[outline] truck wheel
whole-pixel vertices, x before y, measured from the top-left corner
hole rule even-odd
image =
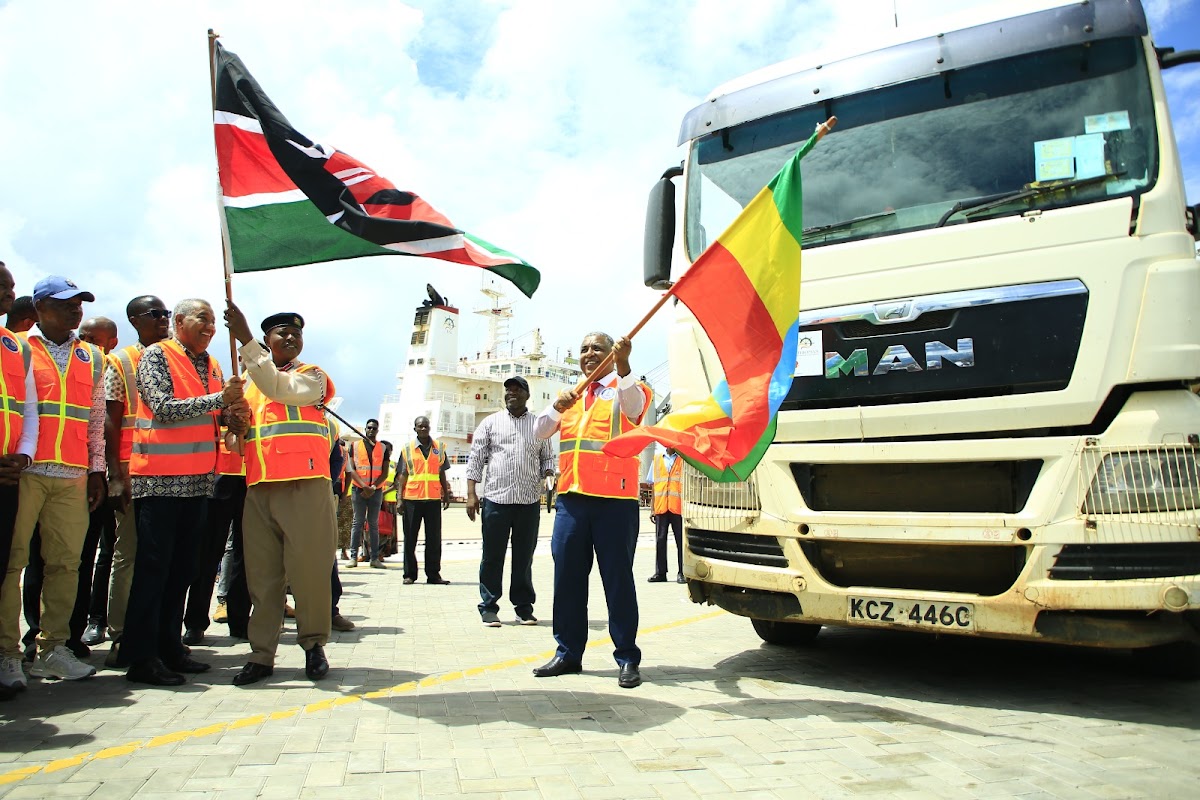
[[[1154,676],[1184,680],[1200,680],[1200,643],[1189,641],[1182,641],[1146,648],[1133,650],[1133,657],[1143,671]]]
[[[822,626],[818,624],[801,623],[767,620],[751,619],[755,631],[763,641],[769,644],[789,646],[796,646],[809,644],[816,638]]]

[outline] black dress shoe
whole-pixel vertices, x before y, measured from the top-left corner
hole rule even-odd
[[[186,682],[185,676],[169,669],[158,659],[152,660],[139,662],[131,666],[126,673],[126,679],[131,682],[160,686],[179,686]]]
[[[273,667],[253,662],[248,662],[233,680],[233,684],[239,686],[255,683],[267,677],[273,675]]]
[[[212,668],[210,664],[199,662],[193,659],[188,656],[184,656],[180,661],[168,663],[167,668],[179,673],[193,674],[197,674],[205,672]]]
[[[661,574],[656,574],[648,578],[648,582],[653,582],[651,583],[660,582],[666,582],[666,576]]]
[[[244,629],[238,629],[230,626],[229,632],[229,636],[235,639],[248,640],[248,632]]]
[[[182,643],[185,645],[199,645],[204,640],[204,631],[200,629],[187,628],[182,638]]]
[[[317,644],[305,652],[305,658],[306,662],[305,671],[306,676],[312,680],[318,680],[324,677],[329,671],[329,664],[326,658],[321,645]]]
[[[105,639],[106,633],[103,625],[96,623],[92,623],[87,626],[81,636],[80,642],[88,646],[94,646],[102,643]]]
[[[427,584],[449,585],[451,581],[440,577],[432,578],[427,580]]]
[[[677,583],[682,584],[686,583],[686,579],[683,573],[681,572],[677,574],[676,581]]]
[[[582,672],[582,665],[579,663],[573,663],[565,661],[562,657],[556,656],[548,662],[540,667],[534,668],[532,672],[535,677],[553,677],[568,674],[573,674]]]
[[[622,688],[634,688],[639,686],[642,682],[638,665],[627,664],[621,666],[618,681],[618,685]]]

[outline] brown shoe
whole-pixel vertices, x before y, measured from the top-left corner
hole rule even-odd
[[[345,617],[339,614],[332,618],[331,626],[333,630],[343,632],[351,631],[355,630],[355,624]]]
[[[350,560],[347,552],[344,548],[340,552],[340,559],[344,561]]]
[[[294,608],[289,605],[285,603],[284,616],[289,619],[295,619],[295,612]]]

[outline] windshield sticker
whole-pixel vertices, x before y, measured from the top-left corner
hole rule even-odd
[[[1105,158],[1105,139],[1103,133],[1095,133],[1074,137],[1075,178],[1079,180],[1102,176],[1107,173]]]
[[[1130,130],[1130,120],[1128,111],[1123,110],[1101,114],[1085,116],[1084,121],[1085,132],[1089,134],[1120,130]]]
[[[823,332],[819,330],[801,330],[798,335],[797,348],[797,361],[794,376],[821,376],[825,373],[823,347]]]
[[[1035,153],[1035,179],[1039,182],[1063,179],[1071,179],[1075,177],[1074,147],[1074,137],[1064,137],[1055,139],[1038,141],[1034,143]]]

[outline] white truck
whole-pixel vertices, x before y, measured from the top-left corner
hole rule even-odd
[[[1195,248],[1197,208],[1189,208],[1161,75],[1162,69],[1200,60],[1200,54],[1154,47],[1139,0],[1086,0],[949,31],[822,63],[786,62],[722,86],[682,121],[685,164],[667,171],[652,191],[647,217],[645,283],[661,290],[693,262],[825,118],[836,115],[840,124],[803,162],[804,222],[798,358],[791,390],[779,413],[776,438],[749,481],[719,485],[689,467],[685,480],[685,571],[691,598],[750,618],[762,640],[780,644],[808,643],[824,625],[868,626],[1135,649],[1164,672],[1200,674],[1200,398],[1192,391],[1200,377],[1200,267]],[[668,341],[673,405],[703,398],[722,374],[712,347],[685,307],[679,304]],[[675,241],[675,178],[683,185],[682,235]]]

